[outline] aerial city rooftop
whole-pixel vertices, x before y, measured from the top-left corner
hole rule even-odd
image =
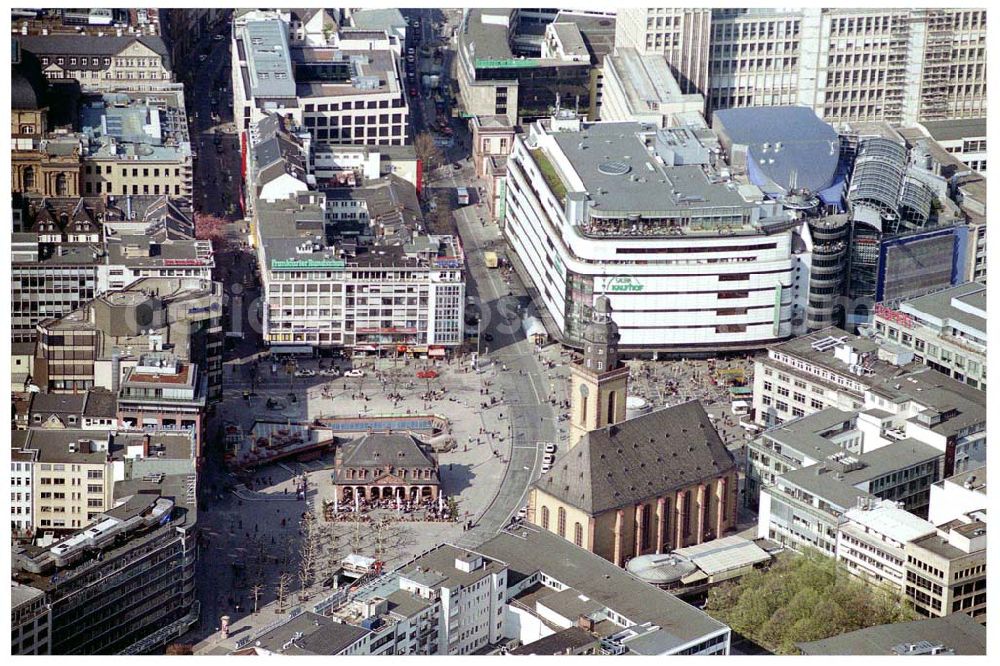
[[[894,655],[985,654],[987,493],[986,10],[970,8],[261,8],[11,9],[11,651],[17,655]]]

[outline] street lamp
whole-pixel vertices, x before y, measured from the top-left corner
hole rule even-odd
[[[477,347],[475,365],[475,370],[478,371],[480,364],[480,351],[482,328],[482,318],[478,316],[477,321]]]

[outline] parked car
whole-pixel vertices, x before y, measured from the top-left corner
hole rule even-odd
[[[526,517],[528,510],[528,505],[526,504],[520,508],[517,514],[518,519],[522,519],[522,520]]]
[[[542,465],[541,472],[542,474],[546,474],[550,471],[552,467],[552,463],[545,463]]]
[[[438,377],[438,372],[432,369],[428,369],[417,372],[417,378],[422,379],[433,379]]]
[[[488,342],[494,341],[493,340],[493,335],[489,333],[485,333],[483,336],[483,339]]]
[[[213,41],[219,42],[224,40],[225,39],[224,35],[218,34],[217,34],[213,36]]]
[[[294,376],[300,378],[313,377],[317,374],[315,370],[309,369],[300,369],[295,371]]]
[[[198,58],[199,62],[204,62],[207,60],[208,56],[205,54],[201,54]]]
[[[337,377],[341,374],[338,368],[332,367],[333,368],[328,368],[321,370],[319,374],[323,376],[330,377]]]
[[[556,451],[556,447],[555,443],[550,443],[545,444],[544,452],[547,454],[554,454]]]
[[[345,372],[343,376],[354,378],[364,377],[365,374],[363,370],[359,369],[352,369]]]
[[[554,454],[548,453],[546,453],[543,458],[543,464],[551,466],[554,462]]]
[[[409,90],[409,94],[411,97],[415,97],[417,96],[417,92],[416,89],[411,87]]]

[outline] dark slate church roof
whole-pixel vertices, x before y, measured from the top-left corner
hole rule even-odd
[[[433,470],[432,478],[424,482],[433,483],[438,482],[437,463],[428,446],[409,433],[375,433],[366,435],[345,444],[341,445],[335,475],[335,482],[341,482],[344,469],[349,468],[355,469],[366,468],[382,469],[389,465],[398,470],[425,469],[429,468]]]
[[[550,472],[535,483],[536,488],[592,515],[635,504],[726,473],[735,467],[735,461],[715,430],[699,401],[692,401],[660,410],[586,434],[577,445],[557,458]]]

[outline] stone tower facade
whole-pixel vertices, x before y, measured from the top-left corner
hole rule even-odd
[[[617,326],[612,318],[610,300],[602,294],[595,302],[592,320],[584,332],[584,357],[582,362],[571,365],[571,403],[569,447],[573,448],[585,433],[625,421],[628,377],[628,368],[620,363],[618,356],[618,342],[620,338]]]

